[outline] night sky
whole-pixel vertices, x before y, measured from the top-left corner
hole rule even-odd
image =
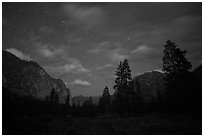
[[[39,64],[53,77],[63,79],[68,88],[70,88],[72,95],[80,95],[90,96],[101,95],[105,86],[108,86],[111,93],[113,93],[114,77],[115,71],[120,61],[127,57],[132,71],[132,77],[147,71],[157,70],[161,70],[162,66],[163,46],[168,39],[174,42],[182,49],[187,49],[187,58],[192,64],[194,69],[202,63],[202,3],[7,3],[3,2],[2,24],[3,32],[2,36],[3,44],[2,48],[14,54],[22,59],[35,61]]]

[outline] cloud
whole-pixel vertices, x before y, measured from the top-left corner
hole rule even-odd
[[[132,49],[131,54],[133,54],[139,52],[147,52],[151,50],[151,48],[145,45],[140,45],[142,46],[139,46],[133,50]]]
[[[112,51],[111,52],[109,55],[110,57],[113,61],[121,61],[128,58],[129,56],[125,54],[120,53],[120,49],[116,49]]]
[[[42,54],[44,56],[49,58],[54,57],[55,53],[48,49],[49,48],[44,47],[43,48],[39,50],[40,54]]]
[[[96,6],[91,6],[93,7],[87,6],[82,6],[75,4],[64,4],[63,3],[62,8],[66,15],[67,14],[69,18],[71,18],[72,21],[69,21],[73,24],[81,24],[86,25],[86,26],[89,30],[90,28],[98,25],[102,23],[103,21],[103,12],[101,8]]]
[[[44,65],[45,70],[51,74],[58,74],[60,75],[70,73],[75,74],[82,73],[86,73],[91,71],[87,69],[86,69],[77,58],[70,57],[70,56],[68,53],[70,46],[68,45],[57,45],[50,43],[44,43],[39,39],[34,38],[36,37],[31,37],[32,39],[30,40],[31,42],[37,50],[36,51],[40,56],[45,57],[43,61],[45,61],[47,65]],[[39,59],[42,61],[42,58]]]
[[[87,52],[90,53],[92,53],[96,54],[100,52],[102,50],[99,48],[93,48],[95,49],[91,49]]]
[[[44,43],[40,41],[35,39],[32,39],[30,40],[31,42],[37,50],[38,53],[43,56],[47,58],[54,58],[58,57],[56,58],[66,59],[67,57],[67,53],[69,46],[70,45],[55,45],[51,43]]]
[[[89,53],[94,53],[95,54],[100,53],[100,52],[105,50],[112,49],[113,46],[114,48],[114,44],[108,41],[104,41],[102,42],[97,44],[94,48],[89,50]]]
[[[114,67],[114,65],[112,64],[105,64],[105,65],[97,67],[97,70],[108,69],[106,68]]]
[[[52,73],[56,73],[56,72],[60,74],[71,73],[85,73],[90,71],[85,68],[80,64],[75,64],[71,63],[69,64],[67,63],[63,65],[51,66],[44,66],[44,67],[48,72]]]
[[[94,48],[89,50],[88,53],[95,54],[97,55],[100,54],[105,57],[106,57],[110,60],[116,62],[117,62],[129,57],[127,54],[127,50],[126,52],[127,49],[122,48],[122,44],[119,42],[114,42],[112,43],[108,41],[105,41],[100,43]]]
[[[57,48],[53,47],[55,48],[51,48],[47,45],[43,45],[45,46],[39,47],[39,49],[38,49],[40,54],[48,58],[52,58],[58,56],[65,57],[66,59],[66,52],[67,51],[63,50],[63,47],[59,47]]]
[[[79,79],[75,79],[71,84],[76,85],[86,86],[90,86],[92,84],[90,82],[83,80]]]
[[[32,60],[30,56],[25,54],[25,53],[22,52],[14,48],[10,48],[5,50],[13,54],[22,60],[31,61]]]

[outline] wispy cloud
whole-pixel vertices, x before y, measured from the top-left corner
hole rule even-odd
[[[76,64],[70,63],[71,64],[65,63],[67,64],[52,66],[44,66],[44,67],[48,72],[53,73],[65,74],[66,73],[84,73],[89,72],[87,69],[80,64]]]
[[[53,52],[47,48],[45,47],[43,47],[43,48],[39,50],[40,54],[42,54],[44,56],[49,58],[54,57],[55,53],[54,55],[54,52]]]
[[[114,67],[114,65],[112,64],[105,64],[105,65],[97,67],[97,70],[108,69],[106,68]]]
[[[143,45],[139,46],[133,50],[132,49],[131,54],[132,54],[140,52],[147,52],[151,50],[153,48],[151,48],[146,45]]]
[[[79,79],[75,79],[71,84],[76,85],[86,86],[90,86],[92,84],[90,82],[83,80]]]
[[[37,53],[39,55],[43,57],[50,58],[48,59],[58,58],[66,60],[67,57],[68,59],[68,51],[70,46],[68,45],[70,44],[65,45],[63,44],[57,45],[50,42],[42,42],[41,38],[42,37],[38,36],[31,35],[29,41],[35,49],[35,50]]]
[[[109,55],[111,60],[119,62],[120,61],[128,58],[129,56],[126,54],[122,54],[120,49],[116,49],[112,51],[111,52]]]
[[[46,57],[50,58],[55,57],[59,55],[62,56],[66,56],[66,52],[67,51],[63,50],[63,46],[56,48],[57,47],[52,48],[48,46],[50,45],[41,45],[43,46],[38,46],[38,50],[40,54]]]
[[[91,70],[90,70],[83,66],[80,60],[71,56],[69,53],[69,51],[70,45],[62,45],[64,44],[58,45],[51,43],[42,42],[40,37],[31,36],[30,40],[31,44],[35,47],[36,51],[36,53],[41,57],[39,57],[41,61],[43,58],[43,61],[48,62],[46,65],[43,65],[43,68],[50,74],[57,77],[66,74],[79,74],[83,73],[86,74],[91,73]]]
[[[17,49],[13,48],[10,48],[5,50],[13,54],[19,58],[23,60],[29,61],[32,60],[30,56]]]
[[[100,54],[105,57],[106,57],[110,60],[114,62],[117,62],[129,57],[126,51],[126,49],[122,48],[122,44],[119,42],[114,42],[112,43],[108,41],[105,41],[100,43],[94,48],[89,50],[88,52],[92,54],[96,54],[96,55]]]

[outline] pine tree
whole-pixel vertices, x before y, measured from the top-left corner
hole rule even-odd
[[[100,108],[102,112],[106,112],[110,110],[111,101],[110,96],[109,90],[107,86],[106,86],[103,91],[102,97],[100,98],[99,103],[99,108]]]
[[[119,113],[128,113],[126,112],[130,111],[130,107],[133,99],[132,98],[133,93],[134,93],[133,87],[132,83],[133,84],[131,76],[131,71],[129,66],[128,61],[126,58],[124,61],[119,64],[115,74],[116,76],[115,84],[114,88],[115,90],[113,103],[115,111],[117,111]]]
[[[69,94],[67,94],[66,101],[65,100],[65,105],[70,106],[70,98]]]
[[[66,113],[69,113],[71,109],[70,101],[70,97],[68,93],[65,101],[65,109]]]
[[[129,85],[130,87],[132,80],[131,75],[131,71],[129,66],[128,61],[126,58],[123,62],[123,64],[121,61],[117,69],[115,74],[116,76],[115,84],[117,84],[114,87],[114,89],[117,91],[114,93],[120,92],[124,92],[128,91],[127,89]]]
[[[185,56],[187,52],[186,50],[180,50],[175,43],[170,41],[169,39],[164,46],[165,50],[164,48],[164,55],[162,59],[163,65],[163,71],[167,72],[168,73],[172,74],[184,72],[190,71],[188,70],[191,69],[192,65],[191,64],[186,58]]]
[[[162,59],[163,63],[163,71],[167,73],[168,74],[165,80],[167,81],[165,97],[166,97],[165,102],[167,110],[168,111],[178,112],[179,111],[184,111],[188,110],[187,104],[189,104],[191,99],[190,95],[192,91],[189,90],[191,86],[190,87],[191,83],[188,81],[191,81],[189,75],[190,77],[190,73],[189,70],[190,70],[192,66],[190,62],[185,57],[187,52],[186,50],[182,50],[174,43],[169,40],[168,40],[164,46],[164,55]]]

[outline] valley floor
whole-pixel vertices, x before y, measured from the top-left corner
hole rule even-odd
[[[138,134],[143,135],[158,135],[156,134],[165,135],[177,135],[184,134],[182,135],[191,134],[202,134],[202,120],[201,116],[194,116],[185,114],[149,114],[147,115],[131,117],[123,117],[123,118],[115,116],[107,115],[99,116],[91,118],[92,117],[74,117],[70,116],[64,117],[44,115],[42,116],[32,116],[28,117],[28,116],[3,119],[3,134],[25,134],[29,135],[36,134],[53,134],[64,135],[62,134],[71,135],[75,134],[84,135],[90,134],[94,135],[98,135],[102,134],[107,135],[115,134],[116,135],[123,134],[129,135],[133,134],[138,135]]]

